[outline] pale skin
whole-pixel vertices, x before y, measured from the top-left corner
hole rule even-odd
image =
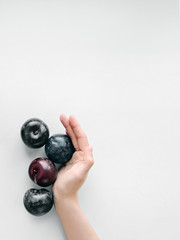
[[[71,139],[75,149],[74,153],[71,160],[64,165],[59,171],[57,179],[53,185],[53,189],[55,208],[57,213],[59,217],[65,233],[67,240],[99,240],[99,238],[83,212],[80,207],[78,200],[78,191],[85,181],[87,176],[90,169],[94,165],[94,160],[92,152],[92,147],[89,146],[88,140],[86,135],[75,117],[71,115],[68,119],[63,113],[60,117],[61,122],[65,128],[67,134]]]

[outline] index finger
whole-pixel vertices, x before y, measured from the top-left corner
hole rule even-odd
[[[72,115],[70,115],[69,118],[69,123],[72,129],[77,140],[78,146],[81,151],[84,151],[89,145],[87,137],[80,125],[76,118]]]
[[[68,134],[72,141],[73,145],[76,150],[78,150],[78,144],[75,136],[72,129],[71,128],[70,124],[69,123],[69,119],[63,114],[60,115],[60,120],[65,128],[66,129],[66,133]]]

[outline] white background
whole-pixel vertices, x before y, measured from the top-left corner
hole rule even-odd
[[[34,158],[45,155],[43,148],[36,150],[28,149],[22,142],[20,136],[20,128],[25,121],[32,117],[38,117],[48,124],[51,134],[65,131],[59,121],[59,113],[74,114],[77,118],[88,136],[90,144],[94,147],[95,163],[85,183],[79,193],[80,205],[101,239],[106,240],[180,240],[180,41],[178,1],[151,0],[141,1],[113,0],[109,1],[91,0],[80,1],[60,0],[27,0],[0,0],[0,127],[0,178],[1,186],[0,209],[0,239],[5,240],[18,239],[25,240],[54,240],[65,239],[62,227],[54,209],[43,217],[33,217],[24,208],[22,200],[26,190],[35,186],[29,178],[27,172],[30,163]]]

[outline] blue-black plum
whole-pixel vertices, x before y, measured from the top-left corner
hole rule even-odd
[[[56,163],[63,164],[70,160],[75,150],[70,137],[64,134],[54,134],[56,135],[52,135],[48,140],[45,146],[45,151],[48,158],[49,159],[52,161]]]
[[[24,123],[21,128],[21,136],[23,141],[28,147],[33,148],[39,148],[45,145],[49,137],[49,130],[47,125],[41,120],[37,118],[31,118]]]
[[[23,199],[24,205],[27,211],[31,214],[35,216],[41,216],[45,214],[50,211],[52,207],[54,202],[52,193],[49,190],[45,189],[36,189],[32,188],[27,191],[26,192]]]
[[[46,158],[35,158],[31,163],[29,167],[29,171],[28,172],[30,177],[34,182],[40,186],[45,187],[49,186],[54,183],[55,179],[56,181],[57,174],[57,170],[55,165],[53,162]]]

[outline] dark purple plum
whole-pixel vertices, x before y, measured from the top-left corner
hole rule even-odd
[[[52,207],[54,202],[52,193],[49,190],[45,189],[36,189],[32,188],[27,191],[26,192],[23,199],[24,205],[27,211],[31,214],[35,216],[41,216],[49,212]]]
[[[23,141],[28,147],[33,148],[39,148],[45,145],[49,137],[49,130],[47,125],[41,120],[37,118],[31,118],[24,123],[21,128],[21,136]]]
[[[56,134],[50,137],[45,145],[45,151],[48,158],[52,161],[56,163],[64,164],[65,163],[71,159],[73,154],[75,150],[74,148],[70,137],[64,134]]]
[[[29,168],[28,172],[30,177],[34,182],[40,186],[45,187],[49,186],[54,183],[55,179],[56,181],[57,174],[57,170],[53,162],[46,158],[37,158],[33,160],[30,165]]]

